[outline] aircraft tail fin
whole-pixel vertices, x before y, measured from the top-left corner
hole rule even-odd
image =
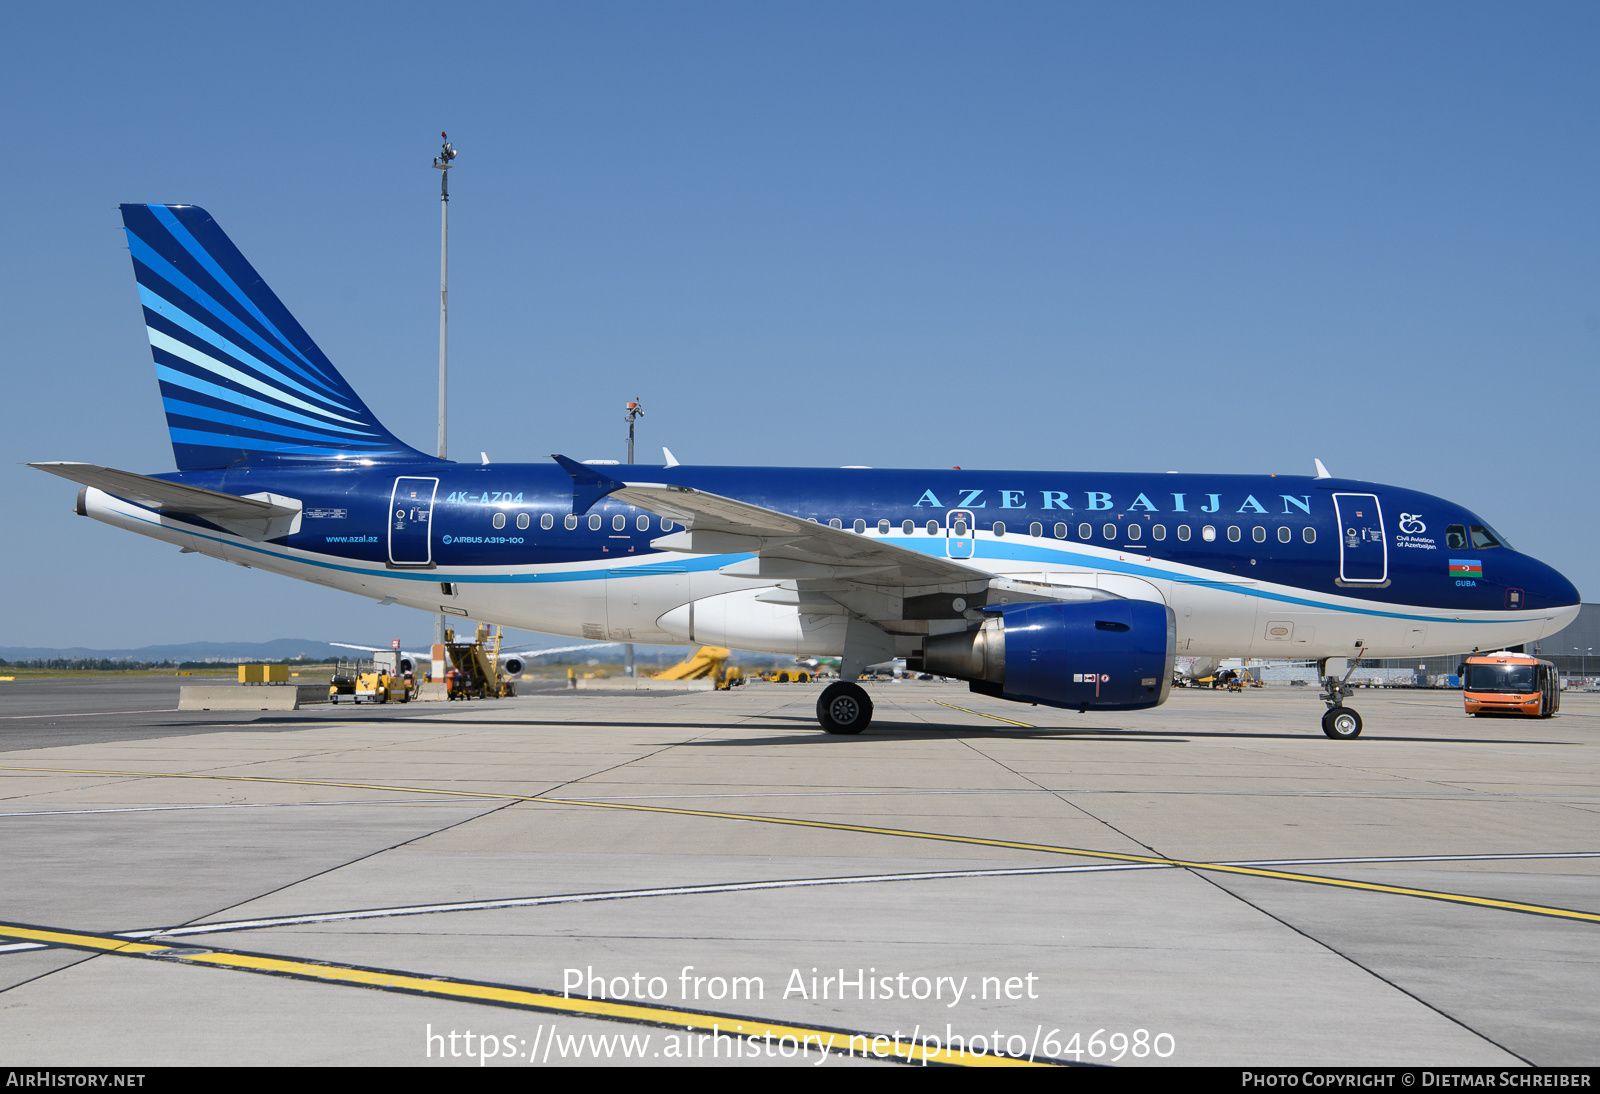
[[[121,208],[178,469],[183,471],[247,466],[412,462],[433,459],[399,441],[381,424],[206,211],[196,206],[124,204]]]

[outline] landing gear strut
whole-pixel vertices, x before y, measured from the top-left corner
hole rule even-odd
[[[840,681],[832,684],[824,690],[817,702],[817,717],[823,729],[830,734],[849,735],[859,734],[870,725],[873,713],[873,704],[865,690],[853,682]]]
[[[1354,739],[1362,733],[1362,721],[1360,715],[1354,710],[1343,705],[1343,700],[1353,694],[1353,690],[1346,683],[1359,663],[1359,659],[1352,659],[1349,668],[1341,679],[1336,680],[1331,674],[1322,676],[1324,691],[1322,698],[1328,707],[1321,721],[1323,731],[1327,737],[1334,739]]]

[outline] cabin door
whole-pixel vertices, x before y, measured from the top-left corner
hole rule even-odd
[[[392,491],[388,522],[388,548],[390,566],[431,568],[431,518],[439,479],[428,477],[396,477]]]
[[[1341,584],[1358,585],[1382,585],[1387,583],[1387,548],[1379,499],[1375,494],[1334,493],[1333,497],[1339,526],[1340,560],[1339,580]]]

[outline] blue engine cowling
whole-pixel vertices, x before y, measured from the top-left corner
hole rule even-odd
[[[1135,600],[1099,600],[1084,602],[1038,602],[1005,605],[993,610],[977,630],[929,637],[924,646],[923,671],[970,681],[973,690],[1005,699],[1086,710],[1136,710],[1161,705],[1170,693],[1176,653],[1176,617],[1166,605]]]

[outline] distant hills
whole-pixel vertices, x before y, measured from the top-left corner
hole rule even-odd
[[[0,659],[10,662],[38,660],[125,660],[142,662],[249,661],[284,661],[298,658],[329,659],[352,655],[352,651],[320,641],[301,639],[280,639],[266,642],[197,642],[150,646],[128,649],[111,649],[32,647],[0,647]]]

